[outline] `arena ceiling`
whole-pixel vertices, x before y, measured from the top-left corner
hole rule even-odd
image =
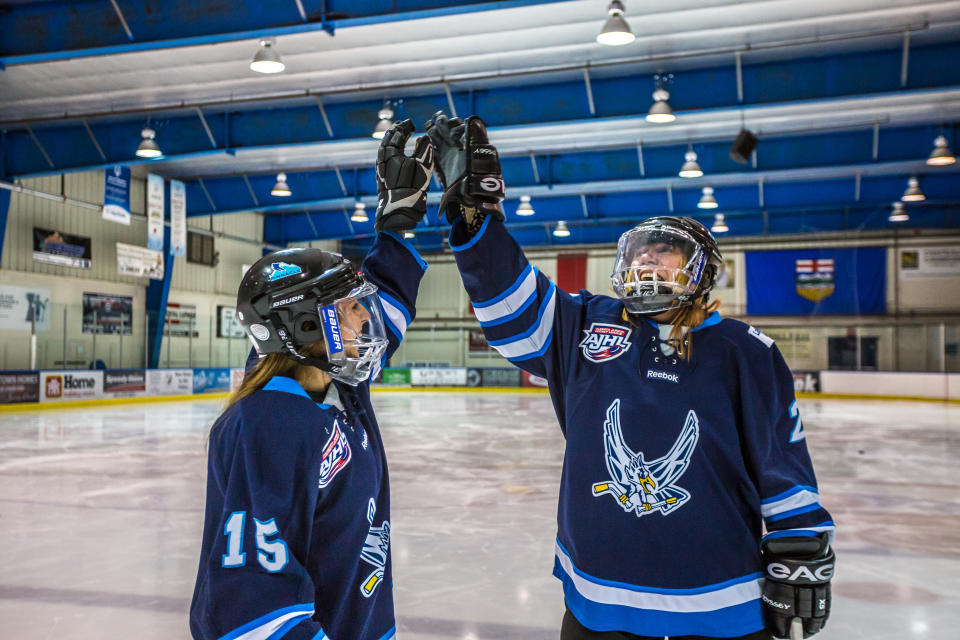
[[[611,48],[595,42],[608,14],[605,0],[544,2],[525,0],[494,2],[292,0],[156,2],[84,0],[60,2],[22,0],[0,3],[0,181],[127,164],[137,176],[151,172],[187,181],[189,216],[263,211],[265,240],[274,245],[335,238],[361,249],[372,238],[376,188],[372,165],[378,143],[370,136],[386,100],[400,118],[411,117],[419,128],[438,109],[483,116],[500,151],[508,189],[507,222],[523,245],[610,243],[635,220],[654,214],[692,215],[708,224],[722,211],[733,236],[888,228],[957,228],[960,224],[958,164],[936,168],[925,163],[939,134],[954,152],[960,147],[960,3],[893,0],[682,0],[667,2],[626,0],[626,17],[637,40]],[[669,103],[678,118],[668,125],[646,122],[657,75],[672,75]],[[272,38],[286,66],[282,73],[263,76],[248,67],[263,38]],[[414,241],[426,250],[439,249],[443,242],[435,187],[427,220]],[[887,217],[914,175],[927,200],[908,205],[909,222],[892,224]],[[729,146],[743,126],[760,138],[748,164],[733,162]],[[135,155],[143,127],[154,129],[163,157],[146,161]],[[693,149],[705,175],[694,179],[677,176],[686,152]],[[280,171],[287,173],[291,197],[269,195]],[[703,187],[710,186],[720,207],[714,211],[698,209]],[[369,222],[349,220],[358,199],[368,207]],[[520,195],[530,195],[534,216],[517,216]],[[550,231],[562,219],[572,234],[559,240]]]

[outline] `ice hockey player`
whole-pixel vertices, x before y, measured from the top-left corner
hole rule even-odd
[[[369,396],[369,379],[397,347],[414,316],[416,293],[427,265],[412,246],[396,232],[425,214],[425,194],[432,172],[432,150],[425,137],[410,158],[403,151],[412,124],[386,135],[380,151],[378,237],[359,271],[341,256],[316,249],[292,249],[268,254],[251,267],[241,282],[237,302],[238,318],[260,356],[210,433],[206,511],[200,563],[190,614],[190,629],[196,640],[231,638],[281,638],[295,640],[387,640],[395,636],[390,549],[389,484],[382,439]]]
[[[808,638],[823,627],[830,610],[830,582],[834,564],[832,519],[821,503],[788,368],[772,339],[740,321],[722,318],[708,296],[723,262],[716,242],[701,224],[689,218],[653,217],[621,235],[611,281],[617,297],[563,292],[531,265],[505,227],[501,204],[505,192],[498,156],[480,118],[449,119],[440,112],[427,124],[444,190],[441,211],[452,224],[450,243],[465,286],[489,344],[524,371],[546,378],[566,444],[561,483],[554,573],[562,582],[567,609],[560,634],[561,640],[619,640],[641,638],[787,638],[793,621]]]

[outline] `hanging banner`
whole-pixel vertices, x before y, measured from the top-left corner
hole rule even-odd
[[[147,248],[153,251],[163,252],[164,207],[164,182],[163,177],[148,173],[147,180],[147,227],[148,233]]]
[[[931,247],[908,249],[901,249],[899,253],[899,262],[900,276],[907,278],[960,277],[960,247],[952,246]]]
[[[0,329],[4,329],[30,331],[33,323],[37,332],[49,330],[50,326],[50,289],[26,288],[10,285],[1,285],[0,290]]]
[[[83,315],[82,332],[87,333],[132,335],[132,318],[133,302],[132,297],[83,292]]]
[[[91,241],[89,237],[62,233],[53,229],[33,227],[33,257],[35,261],[70,267],[89,269],[91,265]]]
[[[130,225],[130,168],[118,165],[106,170],[105,171],[104,203],[102,211],[102,218],[126,225]]]
[[[886,249],[881,247],[862,248],[746,252],[747,315],[803,315],[842,314],[847,315],[884,314],[886,310]]]
[[[117,242],[116,246],[118,274],[140,277],[146,277],[157,280],[164,280],[164,263],[162,251],[155,251],[144,247]]]
[[[179,256],[185,255],[185,250],[187,238],[186,225],[186,199],[185,186],[183,182],[175,180],[170,180],[170,206],[171,228],[171,238],[170,255]]]
[[[236,316],[236,310],[233,306],[218,305],[217,324],[217,337],[222,338],[244,338],[244,332]]]

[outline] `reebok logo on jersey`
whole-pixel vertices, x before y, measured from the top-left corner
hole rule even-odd
[[[320,469],[318,487],[323,488],[329,485],[333,478],[351,461],[351,451],[349,443],[340,427],[339,422],[334,420],[333,432],[323,447]]]
[[[599,363],[611,360],[626,352],[632,344],[629,340],[632,329],[617,325],[598,323],[592,323],[589,330],[584,330],[585,335],[579,345],[585,358],[592,362]]]
[[[271,308],[275,308],[281,306],[294,303],[303,300],[304,294],[294,296],[280,300],[272,303]]]
[[[651,370],[647,370],[646,375],[646,379],[655,379],[667,381],[674,383],[679,383],[678,375],[660,371]]]

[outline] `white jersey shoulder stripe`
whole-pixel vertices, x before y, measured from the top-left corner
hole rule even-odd
[[[772,516],[799,508],[819,503],[819,496],[817,492],[807,488],[803,488],[788,496],[778,500],[761,504],[761,513],[764,518],[768,518]]]
[[[536,354],[544,347],[552,331],[555,311],[556,295],[557,288],[552,285],[542,312],[531,329],[518,337],[507,340],[488,342],[493,347],[505,358],[510,359],[517,359]]]
[[[686,591],[661,589],[653,591],[642,591],[601,583],[590,578],[575,568],[570,557],[558,543],[556,547],[556,556],[563,570],[567,574],[576,590],[585,598],[596,603],[665,612],[688,613],[707,612],[734,606],[759,599],[761,595],[761,577],[747,576],[742,582],[724,583],[715,590],[710,591],[696,590],[698,593],[671,593],[671,591]]]
[[[381,293],[379,296],[384,312],[392,325],[399,333],[398,338],[402,339],[408,326],[407,317],[403,310],[399,307],[390,299]]]
[[[537,285],[537,270],[529,267],[527,274],[514,289],[501,299],[488,306],[478,306],[474,303],[474,309],[477,319],[482,323],[489,323],[511,315],[524,308],[529,304],[536,291]]]

